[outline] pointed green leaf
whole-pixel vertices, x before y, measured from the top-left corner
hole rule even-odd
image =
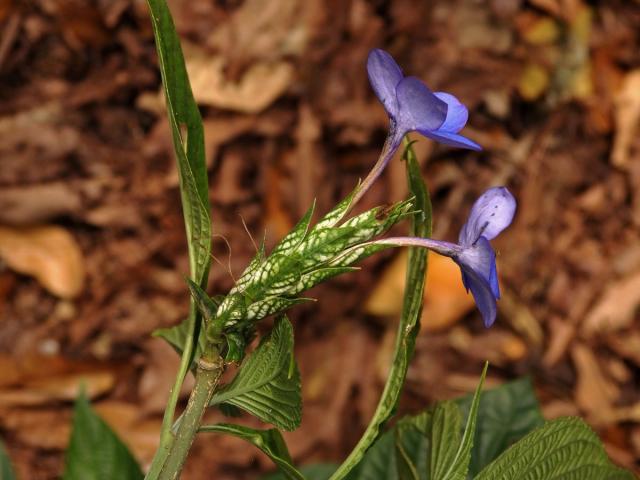
[[[488,363],[485,363],[479,384],[473,398],[463,435],[456,450],[457,437],[459,439],[461,416],[458,406],[452,402],[443,402],[439,405],[447,405],[446,410],[452,410],[443,417],[443,424],[452,423],[451,428],[445,426],[437,429],[438,421],[436,420],[438,408],[434,414],[433,427],[431,439],[431,480],[462,480],[466,479],[470,460],[482,387],[487,373]],[[452,428],[457,428],[457,433],[451,433]]]
[[[9,457],[3,444],[0,442],[0,480],[17,480]]]
[[[309,298],[291,298],[275,296],[270,296],[248,306],[246,312],[244,319],[248,321],[259,321],[270,315],[282,312],[292,307],[301,303],[305,303],[314,299]]]
[[[496,458],[507,448],[532,430],[543,425],[544,421],[530,378],[523,378],[484,392],[477,416],[477,427],[469,471],[470,476],[478,475],[479,471]],[[470,395],[457,401],[463,413],[463,417],[467,418],[468,412],[471,406],[473,397]]]
[[[154,36],[176,159],[189,256],[190,278],[204,289],[206,286],[210,264],[211,242],[211,222],[202,120],[191,90],[179,39],[166,0],[147,0]],[[201,322],[200,315],[192,298],[188,317],[184,322],[187,335],[180,348],[183,352],[176,380],[172,388],[162,422],[160,446],[152,463],[148,478],[156,479],[173,439],[170,431],[173,421],[180,388],[192,364],[200,336]]]
[[[552,478],[556,480],[631,480],[635,477],[630,473],[616,467],[611,464],[600,441],[593,431],[580,418],[568,417],[551,421],[527,435],[511,447],[480,472],[475,480],[546,480]]]
[[[416,337],[420,327],[419,322],[421,314],[427,263],[427,249],[409,248],[407,275],[402,315],[398,329],[390,371],[382,394],[375,412],[366,430],[355,448],[330,479],[333,480],[344,479],[360,461],[365,453],[378,437],[382,426],[394,412],[406,375],[409,363],[413,355]],[[431,233],[431,204],[426,186],[423,181],[418,163],[411,144],[407,142],[404,157],[406,161],[409,189],[414,199],[414,209],[418,211],[413,217],[411,236],[429,237]]]
[[[136,461],[127,448],[104,421],[93,411],[85,395],[81,393],[75,403],[73,425],[70,443],[66,453],[65,464],[64,480],[139,480],[143,479],[143,474]]]
[[[247,441],[251,443],[262,451],[279,467],[281,472],[285,479],[290,480],[305,480],[305,478],[294,466],[286,445],[281,433],[277,429],[259,430],[242,426],[230,424],[203,425],[199,430],[203,432],[224,433],[232,435]]]
[[[265,422],[270,423],[283,430],[293,430],[300,425],[302,407],[300,377],[293,356],[293,328],[286,317],[282,317],[276,323],[272,331],[262,341],[255,351],[246,358],[232,382],[217,392],[211,400],[211,405],[225,402],[236,406],[254,415]]]
[[[187,279],[187,284],[193,299],[205,322],[207,322],[214,317],[221,301],[221,297],[212,298],[196,283],[189,279]]]
[[[303,217],[298,223],[277,245],[272,252],[272,255],[276,253],[285,255],[290,253],[295,250],[305,237],[307,234],[309,226],[315,207],[315,199],[312,205]]]
[[[314,231],[316,230],[328,228],[336,226],[342,219],[347,213],[351,205],[353,197],[358,189],[356,188],[335,207],[322,218],[318,222],[314,227]]]
[[[265,241],[264,237],[254,257],[245,269],[240,277],[236,282],[235,286],[230,291],[230,293],[237,293],[244,290],[248,284],[252,281],[256,271],[266,259],[266,254]]]
[[[201,117],[191,89],[179,40],[168,8],[165,0],[148,0],[156,43],[157,51],[178,168],[183,209],[187,233],[192,279],[203,287],[210,263],[211,237],[210,211],[208,195],[208,180],[205,161],[204,136]]]

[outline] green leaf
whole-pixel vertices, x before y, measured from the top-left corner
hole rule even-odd
[[[420,480],[419,471],[410,452],[406,449],[403,441],[403,437],[408,435],[412,430],[410,426],[398,426],[395,430],[395,450],[397,474],[398,478],[405,480]]]
[[[437,480],[443,480],[449,478],[447,476],[455,463],[460,444],[461,436],[461,424],[462,420],[460,411],[456,404],[452,401],[443,401],[438,403],[433,414],[431,433],[430,452],[430,479]]]
[[[398,480],[398,470],[395,451],[395,430],[390,430],[381,435],[373,445],[366,453],[357,468],[357,474],[354,469],[348,473],[349,478],[353,475],[358,480]]]
[[[211,400],[211,404],[228,403],[238,407],[254,415],[263,421],[272,424],[281,429],[290,431],[300,426],[302,406],[300,376],[293,355],[294,338],[292,325],[286,317],[281,317],[276,323],[272,331],[261,342],[254,352],[246,358],[233,381],[217,392]]]
[[[179,39],[166,0],[147,0],[154,34],[160,69],[179,176],[180,190],[188,247],[191,280],[205,289],[210,265],[211,243],[211,230],[210,207],[208,196],[208,181],[205,159],[204,136],[202,120],[190,86]],[[193,362],[200,336],[201,324],[200,315],[192,297],[188,315],[184,322],[186,334],[180,348],[182,355],[178,372],[167,403],[162,423],[160,444],[147,476],[149,480],[156,479],[174,438],[170,432],[181,386]]]
[[[313,464],[301,467],[300,472],[306,480],[328,480],[337,467],[335,464]],[[261,477],[261,480],[286,480],[289,478],[280,472],[274,473]]]
[[[425,411],[415,416],[406,416],[399,420],[395,426],[380,437],[366,453],[358,466],[348,474],[348,478],[353,478],[359,480],[397,480],[414,479],[427,480],[428,456],[430,445],[429,431],[431,430],[432,411]]]
[[[545,480],[553,478],[555,480],[631,480],[635,477],[630,473],[612,465],[608,458],[600,441],[593,431],[580,418],[568,417],[549,422],[525,436],[480,472],[475,480]]]
[[[66,453],[64,480],[138,480],[143,478],[143,474],[134,457],[105,422],[93,411],[85,394],[81,393],[75,403],[73,425],[70,443]]]
[[[189,325],[186,321],[172,327],[157,329],[151,333],[153,337],[158,337],[163,339],[180,355],[182,354],[184,345],[191,333]],[[202,329],[199,333],[198,340],[193,357],[191,368],[195,368],[196,361],[201,356],[206,344],[205,332]]]
[[[196,283],[189,279],[187,279],[187,284],[192,297],[205,322],[209,322],[214,317],[223,298],[221,297],[212,298]]]
[[[258,430],[242,426],[230,424],[203,425],[199,430],[203,432],[225,433],[230,434],[247,441],[251,443],[265,453],[280,469],[284,478],[288,480],[305,480],[305,477],[295,468],[281,433],[276,429],[262,430]]]
[[[535,428],[542,426],[544,422],[530,378],[526,377],[503,385],[497,388],[483,392],[483,398],[479,408],[476,433],[469,471],[470,476],[474,476],[508,447]],[[456,400],[463,413],[465,419],[472,404],[472,395]]]
[[[427,249],[409,248],[407,276],[402,314],[398,329],[390,371],[382,394],[375,412],[366,430],[357,445],[330,479],[335,480],[345,478],[348,474],[360,461],[365,453],[378,437],[382,426],[393,414],[405,379],[409,363],[413,355],[416,337],[420,327],[419,321],[421,314],[427,264]],[[403,157],[406,161],[410,194],[415,198],[414,207],[417,212],[413,217],[411,236],[430,237],[432,225],[432,211],[428,192],[421,175],[420,168],[410,142],[405,142],[406,147]]]
[[[208,196],[208,180],[205,159],[204,136],[201,116],[192,93],[178,36],[165,0],[148,0],[156,43],[157,51],[178,168],[183,209],[187,234],[192,280],[204,287],[210,262],[211,240],[210,206]]]
[[[0,480],[17,480],[9,457],[3,444],[0,441]]]
[[[461,416],[458,406],[452,402],[442,402],[436,409],[434,415],[431,439],[431,480],[462,480],[466,478],[470,460],[482,387],[487,373],[488,363],[485,363],[479,384],[474,395],[463,434],[456,451],[455,446],[458,442],[460,428]],[[440,416],[441,420],[438,419],[438,409],[443,405],[444,413]],[[452,451],[456,454],[451,455]]]

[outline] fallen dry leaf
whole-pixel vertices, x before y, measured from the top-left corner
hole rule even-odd
[[[65,230],[56,226],[45,226],[21,228],[0,226],[0,256],[10,268],[20,273],[33,276],[51,293],[62,298],[72,298],[78,295],[82,290],[85,274],[85,268],[81,250],[74,238]]]
[[[548,367],[552,367],[559,362],[566,352],[572,339],[575,337],[575,326],[569,322],[557,317],[552,317],[550,321],[550,328],[549,343],[542,362]]]
[[[624,78],[621,89],[615,100],[615,117],[616,127],[613,147],[611,151],[611,161],[613,165],[625,169],[629,167],[630,151],[631,147],[638,134],[638,127],[640,124],[640,69],[636,69],[628,73]]]
[[[581,332],[586,338],[590,338],[599,333],[613,331],[623,329],[631,325],[635,317],[635,313],[640,303],[640,273],[637,273],[612,283],[607,287],[600,299],[586,317],[583,322]]]
[[[590,422],[596,425],[603,425],[613,423],[616,418],[614,407],[614,402],[618,399],[620,392],[617,386],[604,375],[592,349],[581,343],[576,343],[571,350],[572,357],[577,373],[577,382],[575,390],[575,402],[587,415]]]
[[[526,355],[528,351],[527,346],[520,338],[510,332],[494,329],[489,330],[485,333],[478,335],[473,335],[465,328],[461,326],[452,329],[449,335],[449,339],[451,346],[466,356],[473,358],[480,361],[488,361],[492,364],[502,366],[522,360]]]
[[[244,73],[237,82],[231,81],[225,77],[225,71],[226,61],[222,56],[209,54],[194,45],[189,45],[183,45],[186,64],[194,96],[198,103],[225,109],[248,113],[256,113],[265,109],[285,92],[293,79],[294,69],[290,62],[282,61],[262,62],[251,65]]]
[[[17,406],[29,406],[46,405],[53,401],[73,401],[83,387],[88,398],[94,398],[111,390],[116,382],[114,373],[107,371],[98,371],[54,376],[35,380],[26,384],[18,389],[0,390],[0,405],[12,407]]]
[[[31,408],[12,408],[10,409],[0,409],[0,423],[4,429],[11,431],[21,443],[32,447],[50,450],[61,450],[66,448],[71,430],[71,409],[62,409],[58,408],[42,410],[35,410]]]

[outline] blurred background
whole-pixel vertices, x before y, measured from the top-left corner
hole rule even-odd
[[[264,237],[272,247],[317,197],[320,214],[349,192],[375,161],[386,136],[387,117],[368,85],[364,63],[370,48],[381,47],[393,54],[406,73],[421,77],[432,89],[452,92],[471,109],[465,134],[485,147],[482,153],[451,149],[420,138],[416,148],[434,201],[434,237],[454,241],[475,197],[491,185],[508,185],[520,203],[515,223],[495,242],[503,291],[497,325],[486,331],[451,261],[432,256],[422,330],[400,409],[412,413],[437,400],[465,394],[475,388],[485,358],[491,361],[488,386],[531,374],[546,417],[581,415],[598,431],[615,462],[632,469],[640,466],[640,136],[640,5],[637,1],[529,0],[169,0],[205,125],[215,237],[210,293],[225,293],[254,253],[253,239]],[[156,447],[161,415],[179,359],[167,345],[149,335],[156,328],[176,324],[186,314],[188,299],[183,279],[188,267],[177,180],[147,8],[144,0],[0,0],[0,433],[22,479],[54,479],[61,474],[73,400],[82,378],[98,412],[122,437],[143,464],[148,463]],[[375,407],[387,369],[400,309],[405,255],[398,250],[369,259],[360,272],[336,279],[310,292],[319,302],[297,307],[292,311],[305,400],[303,427],[286,436],[296,462],[340,461],[355,443]],[[255,448],[225,437],[211,436],[197,440],[183,476],[186,480],[255,478],[272,466]],[[396,159],[362,202],[362,208],[389,203],[406,195],[403,164]]]

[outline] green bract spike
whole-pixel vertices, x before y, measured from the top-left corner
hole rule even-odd
[[[278,244],[274,249],[271,255],[278,254],[285,255],[295,250],[303,240],[307,234],[309,225],[315,208],[315,199],[312,205],[303,217],[298,223]]]
[[[208,323],[215,315],[218,309],[219,304],[213,301],[201,287],[190,279],[187,278],[188,287],[198,309],[203,316],[206,323]]]
[[[357,187],[350,194],[337,205],[334,209],[329,212],[316,224],[315,228],[323,228],[332,227],[336,225],[341,221],[349,210],[354,196],[359,187]]]

